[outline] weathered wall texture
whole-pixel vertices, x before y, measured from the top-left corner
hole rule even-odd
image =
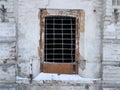
[[[17,71],[16,66],[17,61],[16,58],[17,54],[16,53],[16,23],[15,16],[16,18],[15,2],[17,1],[11,0],[0,0],[0,90],[16,90],[17,88],[15,84],[16,80],[15,81],[16,77],[16,69]]]
[[[47,90],[67,90],[65,89],[70,90],[100,90],[96,87],[94,87],[92,86],[87,88],[86,86],[82,85],[80,86],[51,86],[53,87],[49,86],[31,86],[31,90],[40,90],[38,89]],[[24,90],[24,89],[23,88],[23,90]]]
[[[120,68],[120,39],[119,37],[120,33],[119,35],[120,29],[120,11],[119,7],[120,7],[118,3],[118,5],[114,5],[112,2],[112,0],[104,0],[104,11],[103,18],[104,16],[103,21],[104,24],[103,29],[103,37],[102,41],[103,49],[103,57],[102,61],[103,60],[102,64],[103,68],[103,81],[109,85],[105,86],[110,88],[106,88],[103,90],[118,90],[120,89],[120,88],[118,89],[114,87],[118,87],[117,86],[119,87],[120,85],[118,82],[120,81],[120,72],[119,74]],[[118,85],[116,86],[113,85]]]
[[[80,32],[80,56],[83,58],[80,60],[85,60],[85,63],[81,61],[79,68],[79,72],[80,76],[87,78],[100,78],[101,68],[101,57],[100,53],[101,49],[101,28],[102,6],[102,2],[99,0],[91,0],[93,1],[87,0],[83,0],[85,1],[79,0],[75,1],[69,0],[64,0],[64,2],[60,1],[52,0],[35,0],[30,2],[29,0],[19,0],[18,5],[18,38],[17,42],[18,48],[18,61],[19,75],[25,77],[25,76],[29,77],[30,71],[30,60],[32,60],[33,64],[33,76],[36,77],[40,72],[40,62],[38,50],[40,37],[40,9],[44,8],[49,9],[74,9],[83,10],[85,13],[85,24],[84,28],[85,28],[84,32]],[[59,87],[54,87],[54,84],[52,84],[53,87],[47,87],[33,86],[31,90],[43,89],[47,90],[47,88],[53,90],[55,90],[59,88],[61,90],[66,88],[69,90],[69,89],[74,90],[78,89],[87,90],[87,89],[92,90],[98,90],[99,85],[96,89],[94,86],[90,85],[91,88],[90,88],[83,86],[72,86],[68,88],[68,86],[63,87],[62,85],[57,86]]]
[[[77,0],[76,2],[72,1],[65,0],[64,2],[52,0],[48,1],[46,0],[42,1],[42,0],[39,1],[35,0],[28,3],[27,4],[28,0],[22,1],[24,0],[19,0],[18,5],[19,3],[18,10],[18,44],[17,42],[18,48],[18,59],[19,65],[21,69],[21,72],[28,76],[29,76],[29,62],[32,58],[33,60],[33,68],[35,68],[33,71],[33,73],[34,77],[40,73],[39,66],[41,64],[37,64],[37,69],[35,63],[39,62],[40,61],[39,58],[38,51],[40,36],[40,18],[39,14],[40,9],[44,8],[53,9],[80,9],[85,11],[85,31],[80,33],[80,53],[82,57],[86,60],[86,65],[84,70],[80,69],[82,68],[79,69],[80,75],[84,76],[82,77],[87,77],[96,78],[100,77],[100,65],[101,67],[100,60],[101,62],[100,53],[100,31],[101,33],[100,23],[101,13],[103,13],[99,11],[103,10],[99,8],[101,4],[101,2],[99,1],[89,1],[87,0],[83,1]],[[95,23],[94,24],[92,23],[91,22],[91,21]],[[94,71],[92,69],[94,68]],[[58,3],[60,4],[55,4]],[[95,10],[96,12],[93,11]],[[22,67],[21,65],[22,63]],[[97,67],[95,68],[93,67]]]
[[[77,1],[71,0],[64,0],[64,2],[59,0],[22,0],[0,0],[0,90],[42,90],[40,89],[47,90],[62,90],[66,89],[71,90],[119,90],[120,86],[119,81],[120,83],[120,44],[120,11],[119,6],[113,5],[111,0],[75,0]],[[45,85],[38,82],[32,82],[31,86],[29,83],[30,78],[29,77],[31,73],[34,79],[40,72],[40,60],[38,48],[40,47],[39,43],[40,37],[40,9],[44,9],[76,9],[85,11],[84,31],[80,33],[80,46],[79,44],[80,50],[80,55],[79,74],[81,77],[95,79],[101,78],[102,80],[98,82],[93,80],[92,83],[86,80],[87,83],[78,83],[77,81],[72,85],[63,81],[62,84],[58,84],[58,86],[55,86],[54,83]],[[23,81],[17,82],[16,76],[21,76]],[[2,12],[2,8],[3,4],[7,12]],[[51,81],[45,81],[50,83]],[[24,82],[26,84],[20,84]],[[31,65],[29,65],[32,64],[32,68]],[[53,82],[57,81],[52,81]]]

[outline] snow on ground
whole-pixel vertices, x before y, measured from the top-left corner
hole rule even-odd
[[[33,79],[35,81],[48,80],[53,80],[66,81],[77,81],[81,80],[84,81],[82,80],[87,81],[100,80],[100,79],[86,78],[80,77],[79,75],[75,75],[63,74],[58,75],[58,74],[42,73],[41,72],[38,76]]]

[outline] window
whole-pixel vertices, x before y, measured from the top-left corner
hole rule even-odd
[[[49,16],[45,17],[45,41],[44,48],[45,46],[44,53],[44,60],[45,62],[62,63],[74,63],[75,61],[75,34],[76,22],[76,18],[72,17],[64,16]]]
[[[112,4],[115,5],[120,5],[120,0],[112,0]]]
[[[71,74],[78,73],[78,68],[79,50],[79,36],[80,26],[84,25],[81,22],[83,18],[83,11],[77,10],[41,10],[40,15],[41,30],[40,35],[40,45],[41,63],[41,71],[47,73],[56,73],[60,74],[62,73],[67,74]]]

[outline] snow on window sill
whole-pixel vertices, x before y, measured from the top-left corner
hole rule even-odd
[[[85,78],[78,76],[80,75],[74,74],[73,75],[67,74],[59,74],[61,75],[57,74],[44,73],[40,73],[38,76],[33,79],[33,81],[41,84],[53,84],[54,83],[59,84],[63,84],[68,83],[66,84],[70,83],[68,84],[72,83],[70,84],[75,83],[73,84],[78,83],[82,83],[80,84],[85,83],[87,84],[88,82],[89,84],[92,83],[90,84],[97,82],[95,81],[99,81],[102,79],[98,78],[97,79],[93,78]]]
[[[58,75],[58,74],[44,73],[40,73],[37,77],[33,78],[32,83],[37,84],[65,84],[63,85],[68,84],[66,85],[71,84],[95,84],[98,80],[98,82],[102,80],[99,78],[85,78],[78,76],[80,75],[75,74],[69,75],[71,74],[62,74]],[[17,76],[16,79],[16,83],[30,84],[29,78],[24,78]]]

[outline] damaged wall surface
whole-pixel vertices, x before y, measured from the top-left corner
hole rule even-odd
[[[100,56],[100,34],[100,29],[101,31],[99,24],[101,24],[96,22],[100,22],[100,18],[97,19],[99,20],[95,20],[98,18],[96,17],[100,17],[101,13],[99,12],[100,8],[98,8],[98,13],[96,13],[93,11],[96,6],[95,7],[96,2],[97,4],[101,4],[101,2],[100,1],[94,2],[96,1],[81,1],[71,2],[64,4],[64,2],[59,2],[60,5],[59,6],[54,3],[58,3],[58,2],[53,0],[53,1],[48,2],[46,1],[33,1],[29,2],[34,6],[29,6],[27,2],[26,4],[27,1],[19,1],[20,5],[18,10],[21,10],[17,12],[19,12],[18,19],[18,52],[18,63],[19,61],[21,65],[23,60],[25,63],[26,61],[25,68],[21,66],[21,70],[28,76],[29,76],[29,64],[30,59],[35,59],[31,62],[36,63],[40,61],[39,58],[38,49],[39,45],[40,35],[40,13],[39,14],[40,9],[48,7],[46,8],[50,9],[77,9],[85,11],[85,31],[80,33],[80,41],[78,42],[82,42],[80,44],[80,53],[84,60],[86,60],[86,65],[84,70],[80,69],[79,70],[80,74],[85,77],[90,77],[92,78],[97,77],[95,78],[100,77],[99,71],[100,69],[101,64],[99,62],[101,61]],[[39,66],[38,66],[37,70],[33,70],[34,73],[33,74],[34,77],[40,73]],[[96,70],[92,71],[91,71],[93,67],[96,67]],[[94,21],[95,23],[96,24],[92,24],[91,21]],[[33,63],[33,68],[36,67],[35,63],[34,65]],[[75,5],[78,3],[79,3],[79,5]],[[48,6],[45,5],[49,4],[48,5]],[[88,17],[91,16],[91,18]],[[100,7],[99,5],[98,7]],[[92,54],[91,52],[92,50]],[[71,7],[72,5],[72,8]],[[90,8],[87,8],[88,7]],[[27,13],[29,14],[26,14]],[[35,24],[32,24],[33,23]]]
[[[120,42],[119,38],[120,34],[119,35],[120,29],[120,15],[119,4],[113,4],[113,0],[75,0],[77,1],[69,0],[60,1],[54,0],[0,0],[0,90],[41,90],[39,89],[48,90],[57,90],[55,89],[61,90],[63,89],[72,90],[119,90],[120,88],[120,72],[119,74],[120,68]],[[41,53],[40,51],[41,45],[40,43],[42,26],[41,23],[41,15],[40,11],[44,9],[48,11],[47,13],[55,13],[55,10],[61,10],[65,11],[70,10],[72,14],[72,10],[78,10],[83,11],[82,16],[84,17],[78,24],[80,27],[78,38],[79,46],[79,51],[77,55],[79,56],[78,61],[78,74],[72,74],[74,75],[66,74],[44,73],[41,69]],[[62,15],[63,11],[62,13],[58,15]],[[76,16],[80,18],[80,16]],[[43,14],[47,15],[46,13]]]

